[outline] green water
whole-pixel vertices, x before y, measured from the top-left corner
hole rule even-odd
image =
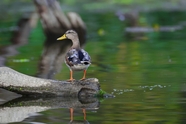
[[[101,99],[99,108],[96,110],[87,110],[87,119],[90,124],[126,124],[130,123],[135,124],[155,124],[186,123],[185,114],[186,114],[185,107],[185,81],[186,73],[185,69],[186,65],[186,47],[185,36],[186,29],[183,23],[186,19],[185,12],[159,12],[144,13],[140,14],[139,24],[149,27],[171,26],[178,25],[182,27],[180,30],[173,30],[165,32],[157,30],[152,32],[141,33],[138,39],[139,34],[129,34],[124,31],[127,25],[124,21],[120,21],[114,13],[93,13],[89,14],[85,13],[80,13],[80,14],[87,25],[88,33],[88,41],[85,48],[91,56],[92,60],[92,64],[89,68],[87,74],[87,78],[95,77],[99,79],[101,87],[104,91],[115,95],[115,98]],[[37,66],[42,49],[44,38],[40,22],[38,25],[31,33],[29,39],[29,43],[19,48],[19,54],[7,58],[5,65],[25,74],[31,75],[35,75],[37,71]],[[68,123],[70,120],[68,108],[63,108],[53,109],[55,108],[42,111],[37,114],[33,114],[23,121],[18,123],[29,123],[36,122],[53,124],[54,123]],[[60,73],[56,75],[55,79],[61,80],[65,80],[69,78],[69,69],[64,65]],[[0,32],[0,40],[1,46],[7,45],[11,35],[10,30],[5,32]],[[83,121],[83,115],[81,110],[76,110],[74,114],[74,120]],[[1,21],[0,28],[4,27],[7,28],[15,24],[15,20],[12,21],[2,22]],[[79,79],[83,76],[81,72],[79,73],[75,73],[75,78]],[[131,37],[126,36],[131,35]]]

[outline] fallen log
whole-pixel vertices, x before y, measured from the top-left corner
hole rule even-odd
[[[44,97],[58,96],[69,97],[87,97],[94,96],[99,92],[100,88],[98,80],[99,79],[93,78],[86,79],[82,81],[76,80],[72,82],[62,81],[47,79],[38,78],[26,75],[18,72],[10,68],[6,67],[0,67],[0,88],[2,88],[25,96]]]

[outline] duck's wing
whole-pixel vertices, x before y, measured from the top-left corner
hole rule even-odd
[[[87,53],[84,49],[80,49],[82,50],[79,50],[79,58],[82,63],[87,64],[85,63],[90,64],[91,62],[91,58],[88,53],[88,51]]]
[[[66,63],[70,66],[76,65],[77,64],[90,64],[91,63],[91,59],[88,53],[84,50],[83,49],[79,50],[75,49],[72,49],[69,51],[68,52],[65,58],[66,58]]]
[[[66,59],[66,63],[70,66],[76,65],[76,64],[80,63],[80,61],[78,57],[79,55],[78,56],[78,51],[76,49],[72,49],[68,51],[65,58]]]

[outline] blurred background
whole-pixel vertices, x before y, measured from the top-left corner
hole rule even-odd
[[[82,25],[75,26],[71,23],[73,29],[77,29],[82,37],[86,37],[86,41],[82,40],[82,45],[85,50],[88,51],[92,59],[92,63],[87,72],[87,78],[95,77],[100,80],[101,89],[116,96],[115,98],[101,100],[100,108],[96,111],[88,111],[87,119],[90,123],[103,124],[148,123],[186,123],[185,115],[186,113],[185,85],[186,73],[185,69],[186,65],[186,34],[186,0],[104,0],[60,0],[54,5],[54,0],[34,0],[36,1],[18,0],[14,1],[10,0],[0,0],[0,66],[7,66],[15,70],[28,75],[44,78],[52,78],[58,80],[65,80],[69,78],[69,70],[63,62],[62,56],[58,57],[60,61],[55,63],[56,59],[52,60],[43,59],[48,55],[44,53],[49,49],[48,54],[56,47],[50,47],[56,43],[55,38],[63,34],[66,28],[67,23],[60,23],[60,27],[54,26],[49,28],[43,23],[53,19],[52,15],[48,18],[44,18],[43,13],[49,15],[48,11],[61,13],[65,15],[70,12],[75,12],[79,16],[63,16],[62,20],[82,20]],[[40,117],[36,115],[31,117],[34,121],[44,123],[63,122],[63,119],[68,120],[68,110],[64,109],[48,110],[40,113]],[[82,72],[76,72],[73,76],[77,79],[82,78]],[[55,64],[47,65],[48,60]],[[55,52],[51,54],[58,56],[59,54]],[[49,69],[55,65],[57,69]],[[82,117],[76,117],[75,120],[82,119]],[[53,30],[60,28],[57,33]],[[66,52],[62,48],[62,53]],[[24,122],[30,122],[28,119]]]

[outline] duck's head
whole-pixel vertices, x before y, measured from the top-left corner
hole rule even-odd
[[[58,38],[56,39],[58,40],[69,39],[73,40],[78,38],[78,37],[77,33],[73,30],[69,30],[65,32],[65,34]]]

